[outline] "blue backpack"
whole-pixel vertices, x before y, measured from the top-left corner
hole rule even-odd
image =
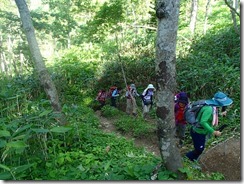
[[[184,113],[184,117],[187,123],[191,125],[196,126],[198,122],[197,121],[197,115],[200,110],[203,106],[208,105],[205,102],[205,100],[201,100],[188,104],[189,105],[185,108]]]

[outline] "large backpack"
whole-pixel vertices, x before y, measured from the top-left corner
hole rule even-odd
[[[111,86],[108,93],[107,98],[111,98],[112,96],[113,91],[118,87],[114,86]]]
[[[188,104],[189,105],[185,108],[184,113],[184,117],[187,123],[191,125],[196,126],[198,122],[197,121],[197,115],[201,108],[206,105],[205,100],[201,100]]]
[[[107,97],[107,92],[102,90],[100,90],[98,94],[97,99],[99,101],[105,101]]]

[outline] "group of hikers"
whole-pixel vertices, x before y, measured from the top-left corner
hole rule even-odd
[[[130,84],[132,85],[128,85],[126,91],[125,95],[126,99],[126,113],[130,115],[137,116],[137,107],[136,98],[139,97],[142,99],[143,114],[143,118],[146,119],[148,116],[149,111],[151,108],[153,104],[153,97],[155,89],[153,85],[154,84],[149,84],[142,94],[139,94],[137,91],[135,84]],[[116,107],[117,107],[117,97],[119,97],[121,93],[122,89],[123,88],[117,87],[115,84],[114,86],[110,87],[109,91],[107,91],[104,89],[100,90],[97,95],[96,99],[100,104],[100,108],[102,108],[106,103],[106,101],[109,97],[111,100],[111,106]]]
[[[221,135],[221,130],[215,130],[215,128],[218,124],[218,109],[221,108],[221,113],[219,114],[226,117],[227,110],[227,106],[230,106],[234,101],[225,94],[226,93],[220,92],[216,92],[213,98],[206,100],[200,100],[204,101],[204,105],[201,107],[196,116],[196,124],[190,128],[190,133],[193,143],[194,149],[186,153],[186,157],[192,161],[196,161],[205,149],[205,144],[207,140],[211,135],[216,137]],[[155,90],[154,86],[150,83],[140,96],[137,92],[135,84],[131,84],[131,85],[127,87],[126,94],[126,113],[136,116],[137,112],[136,97],[141,97],[142,100],[143,114],[144,119],[146,119],[148,115],[150,109],[153,104],[153,97]],[[175,97],[174,101],[175,103],[174,107],[175,123],[175,135],[179,140],[178,145],[180,149],[183,145],[185,134],[187,126],[187,122],[184,114],[186,109],[191,103],[188,96],[187,92],[179,92]],[[121,88],[114,87],[111,92],[111,105],[116,107],[116,97],[120,95]],[[102,106],[105,105],[105,101],[109,94],[107,93],[103,95],[100,90],[96,99],[100,102]],[[105,89],[101,91],[106,92]],[[101,100],[101,95],[102,97],[103,100]]]

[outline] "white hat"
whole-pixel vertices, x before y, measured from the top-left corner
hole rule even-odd
[[[149,89],[155,89],[153,85],[154,84],[150,84],[146,87]]]

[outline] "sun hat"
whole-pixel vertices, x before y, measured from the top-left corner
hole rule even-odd
[[[228,97],[227,96],[225,93],[221,92],[216,92],[218,93],[215,93],[214,97],[211,99],[205,101],[206,104],[216,106],[227,106],[232,104],[233,102],[233,100]]]
[[[146,87],[149,89],[155,89],[153,85],[154,84],[150,84]]]

